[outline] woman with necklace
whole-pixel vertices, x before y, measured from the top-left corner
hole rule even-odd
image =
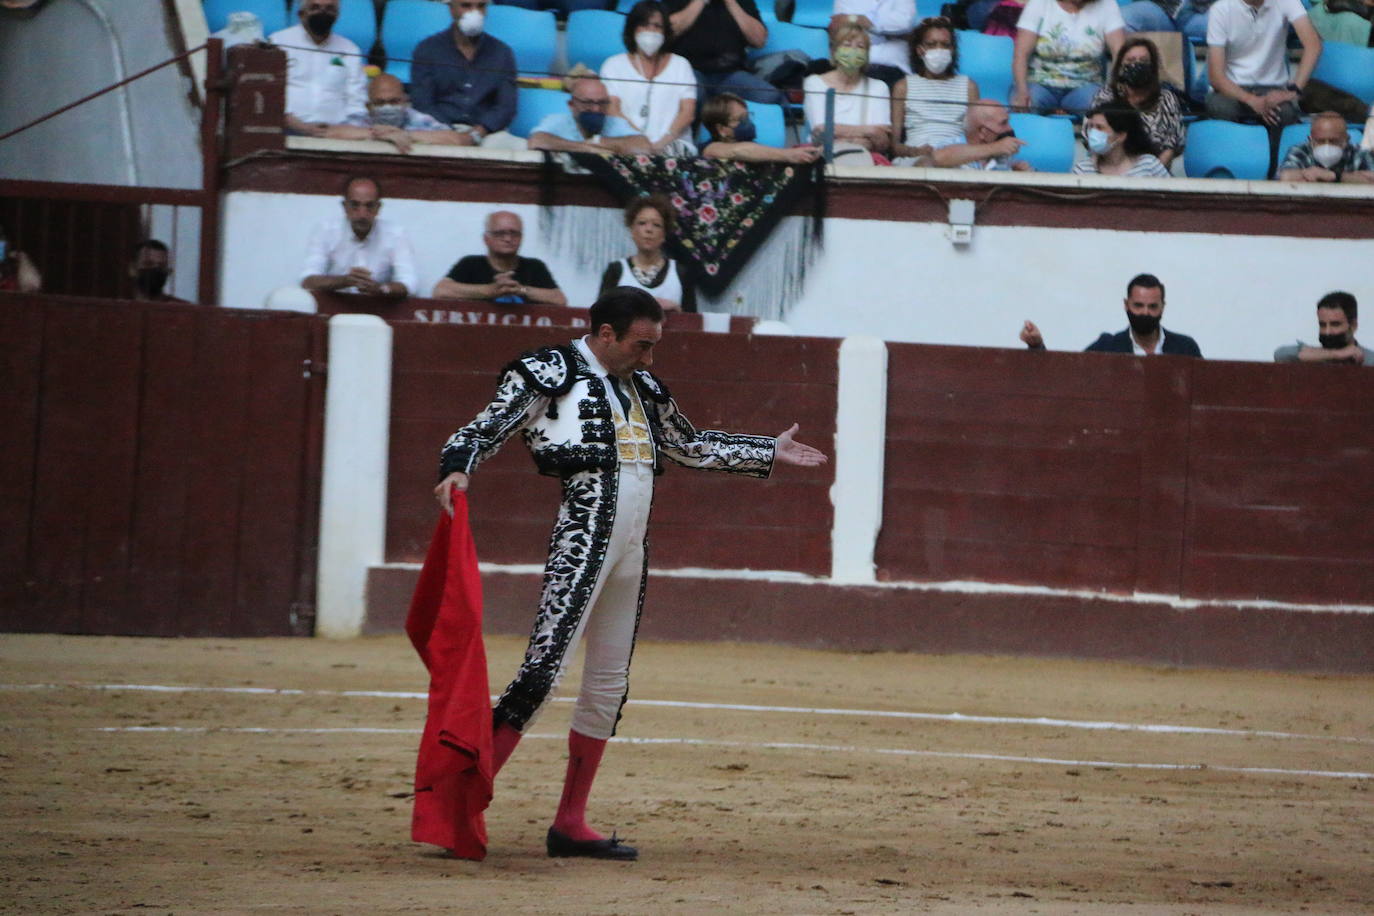
[[[1083,139],[1090,156],[1074,164],[1072,174],[1096,174],[1126,177],[1170,177],[1169,172],[1152,152],[1152,146],[1143,126],[1139,112],[1132,108],[1121,106],[1100,106],[1092,109],[1084,121]]]
[[[691,66],[685,58],[667,51],[674,39],[671,23],[664,6],[656,0],[642,0],[627,13],[622,42],[628,51],[608,58],[601,67],[600,76],[611,96],[610,114],[624,119],[650,140],[653,154],[690,156],[697,152],[690,139],[690,128],[696,112],[697,83]]]
[[[1143,37],[1132,37],[1125,41],[1112,67],[1107,85],[1098,91],[1093,100],[1094,107],[1125,104],[1138,111],[1158,159],[1167,168],[1183,152],[1185,137],[1182,121],[1182,108],[1177,94],[1161,80],[1159,52],[1153,42]]]
[[[869,61],[870,39],[867,31],[859,24],[844,22],[832,29],[830,41],[831,59],[836,67],[828,72],[807,76],[803,83],[806,118],[812,129],[812,141],[819,143],[826,129],[825,107],[827,90],[836,89],[833,125],[836,153],[857,152],[886,154],[891,149],[891,110],[888,87],[879,80],[863,75]]]
[[[680,264],[667,257],[663,250],[668,234],[675,228],[675,216],[671,203],[663,195],[652,195],[635,199],[625,208],[624,219],[637,250],[633,256],[611,262],[603,273],[599,296],[617,287],[627,286],[642,289],[654,296],[665,311],[697,312],[695,292],[690,277]]]

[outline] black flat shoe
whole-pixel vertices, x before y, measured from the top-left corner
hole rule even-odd
[[[548,857],[583,857],[627,861],[637,860],[637,848],[623,844],[613,833],[612,838],[587,841],[575,840],[550,827],[545,839]]]

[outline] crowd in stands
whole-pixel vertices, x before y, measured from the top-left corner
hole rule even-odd
[[[580,15],[608,16],[618,25],[624,53],[606,53],[573,67],[560,104],[548,99],[555,89],[517,89],[516,79],[548,76],[518,70],[520,32],[491,33],[492,0],[394,0],[380,5],[383,18],[406,3],[445,11],[443,27],[394,54],[409,82],[387,73],[365,80],[366,51],[334,30],[344,4],[371,4],[373,0],[295,0],[296,23],[269,35],[288,54],[287,130],[301,135],[388,141],[403,153],[422,143],[573,152],[691,154],[756,161],[806,162],[815,160],[828,139],[839,162],[995,169],[1047,168],[1078,173],[1161,177],[1177,172],[1197,116],[1261,125],[1268,145],[1269,173],[1290,181],[1368,181],[1374,133],[1362,138],[1359,125],[1371,115],[1370,74],[1323,73],[1369,97],[1315,77],[1325,46],[1301,0],[1136,0],[1123,6],[1111,0],[980,0],[945,7],[956,18],[916,18],[913,0],[837,0],[825,31],[782,23],[752,0],[622,0],[623,16],[588,0],[519,0],[518,6],[554,8],[569,17],[569,31]],[[749,137],[757,112],[781,104],[798,126],[794,145],[775,135]],[[1206,97],[1169,77],[1193,62],[1186,36],[1206,41]],[[1303,140],[1281,129],[1316,114],[1330,132],[1337,117],[1348,123],[1346,142]],[[1010,43],[956,27],[956,23],[995,30],[999,22],[1015,36]],[[792,49],[798,31],[820,35],[827,51]],[[1024,121],[1028,114],[1065,119],[1077,126],[1067,132]],[[961,69],[960,44],[971,44],[978,63]],[[1374,9],[1360,0],[1318,0],[1329,6]],[[1041,155],[1051,143],[1068,143],[1068,158]],[[527,99],[543,108],[531,119],[518,110]],[[1223,165],[1202,174],[1246,176]],[[1301,50],[1295,67],[1289,61],[1292,40]],[[786,36],[770,44],[770,27]],[[1035,130],[1018,139],[1018,124]],[[1374,71],[1374,48],[1363,64]]]

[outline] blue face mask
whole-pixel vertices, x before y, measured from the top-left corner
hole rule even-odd
[[[606,114],[600,111],[582,111],[577,114],[576,118],[579,125],[588,135],[595,136],[600,134],[605,124]]]
[[[757,135],[756,128],[750,117],[747,114],[734,128],[733,133],[735,142],[750,142],[754,141]]]
[[[1093,128],[1088,128],[1084,136],[1085,144],[1089,152],[1095,155],[1101,155],[1107,152],[1111,145],[1110,137],[1106,132]]]

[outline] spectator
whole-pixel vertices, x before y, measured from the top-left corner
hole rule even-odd
[[[487,248],[487,254],[466,256],[457,262],[445,277],[435,285],[432,295],[436,298],[483,300],[512,304],[538,304],[566,306],[568,301],[541,260],[518,256],[523,234],[522,221],[517,214],[507,211],[497,211],[488,215],[483,238]]]
[[[1016,138],[1005,106],[990,100],[982,100],[968,107],[965,133],[952,141],[935,146],[931,154],[931,165],[942,168],[958,168],[997,171],[1033,171],[1030,164],[1014,157],[1027,143]]]
[[[411,243],[401,227],[378,217],[382,202],[380,188],[375,179],[354,176],[345,182],[342,219],[335,217],[326,219],[317,224],[312,233],[300,284],[304,289],[356,293],[365,295],[403,298],[415,292],[418,282]]]
[[[363,54],[354,42],[331,31],[339,13],[340,0],[298,0],[299,23],[269,35],[269,40],[285,52],[287,59],[286,126],[289,132],[311,136],[324,136],[328,126],[343,123],[347,117],[365,111],[366,93]],[[368,0],[348,0],[354,3],[364,3]]]
[[[1121,6],[1120,12],[1127,32],[1178,32],[1179,27],[1173,17],[1179,8],[1181,0],[1134,0]],[[1185,47],[1183,53],[1190,53],[1192,49]]]
[[[851,150],[858,152],[887,154],[891,147],[892,108],[889,88],[880,80],[863,75],[869,60],[870,34],[858,24],[845,22],[830,30],[830,54],[835,67],[826,73],[807,76],[803,82],[805,115],[808,123],[812,125],[812,142],[819,142],[826,130],[826,92],[832,88],[836,90],[834,109],[834,135],[836,151]]]
[[[1085,348],[1085,352],[1108,352],[1146,356],[1159,354],[1201,357],[1201,350],[1191,337],[1164,329],[1160,323],[1165,305],[1165,287],[1153,274],[1144,273],[1132,278],[1128,284],[1124,305],[1129,324],[1127,329],[1115,334],[1103,332],[1098,339]],[[1020,339],[1031,349],[1046,349],[1041,333],[1034,323],[1027,319],[1020,333]]]
[[[484,32],[486,11],[490,0],[448,0],[454,25],[419,42],[413,53],[411,90],[414,107],[459,131],[459,145],[479,145],[496,148],[520,148],[524,143],[506,131],[516,113],[515,58],[509,46]]]
[[[747,49],[763,47],[769,33],[761,20],[754,0],[666,0],[672,32],[677,36],[674,51],[684,57],[694,69],[698,88],[698,104],[724,90],[752,101],[767,104],[781,104],[786,100],[778,89],[746,69]]]
[[[841,24],[852,23],[867,31],[870,39],[870,63],[872,67],[895,68],[902,75],[911,72],[909,68],[908,38],[911,34],[916,15],[915,0],[835,0],[834,11],[830,24],[831,32]],[[878,76],[871,72],[867,75]]]
[[[708,133],[708,141],[701,154],[709,158],[731,159],[760,162],[813,163],[822,152],[815,146],[801,146],[789,148],[778,148],[755,143],[756,129],[749,116],[748,108],[742,98],[731,93],[719,93],[706,102],[702,109],[701,120],[702,126]]]
[[[951,22],[942,17],[924,19],[911,34],[909,50],[909,67],[911,75],[896,84],[892,93],[891,117],[895,139],[901,141],[894,144],[893,155],[899,165],[918,165],[929,155],[934,146],[965,142],[964,126],[969,105],[979,99],[979,88],[971,78],[958,72],[958,54],[957,37]]]
[[[1297,122],[1300,118],[1299,97],[1320,57],[1322,44],[1300,0],[1218,0],[1210,11],[1207,32],[1208,75],[1212,91],[1207,94],[1206,109],[1211,117],[1234,121],[1257,119],[1274,128]],[[1290,24],[1301,42],[1302,54],[1296,74],[1290,78],[1286,44]]]
[[[1098,91],[1093,100],[1093,107],[1127,105],[1138,112],[1154,153],[1166,170],[1183,150],[1186,141],[1182,121],[1182,107],[1178,96],[1171,87],[1162,83],[1159,53],[1155,43],[1144,37],[1132,37],[1125,40],[1111,69],[1108,83]]]
[[[650,151],[650,142],[624,119],[606,114],[611,103],[606,87],[596,76],[575,78],[571,84],[568,111],[548,115],[535,126],[529,137],[528,149],[564,152],[589,152],[601,154],[625,154]]]
[[[413,108],[400,80],[388,74],[380,74],[372,79],[368,87],[368,101],[364,112],[351,114],[343,125],[333,125],[325,131],[324,136],[339,139],[373,139],[392,143],[400,153],[409,153],[415,144],[460,145],[462,135],[430,116]]]
[[[1152,152],[1153,148],[1138,112],[1130,107],[1097,107],[1090,112],[1083,125],[1083,140],[1089,155],[1075,163],[1072,174],[1099,174],[1126,177],[1169,177],[1170,173]]]
[[[1107,50],[1114,58],[1124,41],[1124,24],[1116,0],[1029,0],[1019,20],[1013,59],[1014,86],[1011,101],[1013,107],[1044,113],[1062,109],[1072,113],[1087,112],[1102,80],[1102,57]]]
[[[616,287],[630,286],[642,289],[654,297],[665,311],[697,312],[694,287],[684,265],[669,258],[663,253],[663,246],[675,226],[675,216],[671,203],[662,195],[655,194],[634,200],[625,208],[624,219],[637,250],[633,256],[611,262],[603,272],[598,298]]]
[[[627,15],[623,35],[626,53],[612,56],[603,63],[600,74],[611,97],[610,115],[624,119],[638,132],[650,140],[652,152],[688,156],[695,155],[696,148],[691,139],[690,129],[696,113],[697,86],[692,68],[686,59],[667,50],[673,43],[674,35],[665,7],[656,0],[642,0],[633,6]]]
[[[40,292],[42,285],[42,277],[27,254],[13,245],[6,235],[3,226],[0,226],[0,291],[29,293]]]
[[[1293,345],[1279,347],[1274,354],[1275,362],[1306,362],[1339,363],[1367,366],[1374,366],[1374,350],[1361,347],[1354,337],[1357,326],[1357,300],[1348,292],[1332,292],[1322,297],[1317,304],[1317,313],[1320,346],[1314,347],[1299,341]]]
[[[168,246],[158,239],[146,239],[133,245],[128,273],[134,284],[134,299],[142,301],[185,303],[185,300],[166,294],[164,288],[172,273]]]
[[[1336,112],[1324,112],[1315,116],[1311,124],[1309,138],[1289,149],[1278,171],[1279,180],[1301,182],[1329,182],[1374,183],[1374,152],[1358,148],[1350,139],[1345,120]]]

